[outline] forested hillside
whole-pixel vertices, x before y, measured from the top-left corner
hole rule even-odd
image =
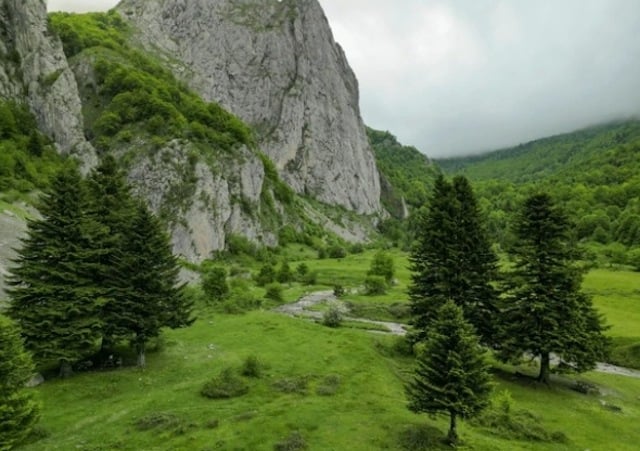
[[[512,148],[477,156],[436,161],[446,172],[466,175],[473,182],[489,220],[488,225],[491,233],[498,242],[503,243],[508,239],[504,232],[508,217],[527,194],[536,191],[547,191],[563,205],[575,221],[577,238],[591,245],[591,249],[601,256],[614,263],[631,263],[628,258],[640,244],[640,128],[640,121],[634,121],[612,123],[535,141]]]

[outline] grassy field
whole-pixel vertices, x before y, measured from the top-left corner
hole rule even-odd
[[[290,318],[265,310],[238,315],[214,314],[204,310],[191,328],[165,332],[163,349],[149,355],[146,370],[132,368],[81,373],[68,380],[52,380],[35,389],[44,406],[40,428],[49,435],[23,448],[33,450],[296,450],[303,441],[309,450],[359,450],[446,449],[439,441],[446,432],[447,420],[408,412],[403,387],[411,370],[412,361],[397,351],[397,338],[350,328],[333,329],[305,320]],[[460,431],[466,450],[636,450],[639,437],[637,426],[640,419],[640,379],[594,373],[573,377],[556,377],[550,386],[541,386],[525,377],[515,375],[515,371],[534,374],[535,369],[525,366],[517,368],[495,365],[496,398],[508,391],[513,428],[497,430],[480,423],[463,422]],[[614,338],[633,338],[640,328],[636,305],[639,295],[633,288],[639,274],[596,270],[588,276],[584,286],[595,295],[596,305],[607,315]],[[337,260],[307,260],[308,267],[319,271],[319,286],[305,287],[293,284],[284,297],[294,298],[303,292],[340,283],[349,288],[358,287],[364,278],[372,253],[364,253]],[[256,356],[263,365],[260,378],[238,376],[249,388],[245,395],[230,399],[209,399],[199,395],[204,384],[226,368],[240,369],[248,356]],[[399,283],[389,295],[371,300],[367,296],[353,295],[352,301],[384,305],[406,298],[406,261],[404,255],[395,253]],[[585,395],[570,389],[576,379],[598,386],[599,394]]]

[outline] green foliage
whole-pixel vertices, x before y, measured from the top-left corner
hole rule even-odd
[[[324,377],[316,389],[316,394],[323,396],[333,396],[338,390],[341,384],[341,379],[339,375],[331,374]]]
[[[0,314],[0,449],[11,449],[30,435],[34,425],[38,421],[40,408],[33,400],[31,395],[25,391],[24,387],[31,377],[33,372],[33,366],[30,356],[25,352],[19,331],[15,324]]]
[[[38,131],[36,121],[25,105],[10,101],[0,100],[0,193],[12,190],[24,193],[37,189],[43,189],[48,186],[53,176],[64,164],[63,159],[45,137]]]
[[[283,260],[277,272],[276,276],[276,280],[280,283],[290,283],[293,279],[293,275],[290,268],[288,261]]]
[[[274,451],[297,451],[304,450],[308,448],[307,444],[302,434],[298,431],[294,431],[288,436],[284,439],[278,442],[274,446]]]
[[[393,258],[387,253],[382,249],[375,254],[370,267],[369,271],[367,273],[368,276],[379,276],[383,277],[388,285],[391,285],[393,283],[394,275],[394,265]]]
[[[11,286],[9,314],[20,326],[27,350],[32,352],[38,363],[59,362],[62,374],[69,373],[71,363],[81,360],[91,352],[99,338],[102,329],[101,310],[104,300],[100,289],[94,283],[94,269],[99,266],[101,250],[93,245],[100,241],[105,231],[88,212],[90,203],[86,188],[77,169],[69,167],[64,169],[54,178],[51,189],[40,201],[39,210],[42,218],[28,222],[27,235],[19,252],[9,282]]]
[[[256,356],[252,355],[247,357],[244,361],[240,371],[242,375],[246,377],[257,378],[261,377],[264,365],[260,361]]]
[[[279,302],[283,302],[283,290],[282,286],[278,283],[271,283],[266,286],[265,298],[274,301]]]
[[[340,326],[342,322],[343,318],[342,317],[342,313],[338,305],[329,305],[329,309],[325,311],[322,318],[322,324],[328,327],[336,328]]]
[[[230,289],[227,280],[227,272],[225,268],[221,267],[211,267],[206,269],[206,270],[202,276],[202,288],[207,300],[211,300],[217,302],[222,301],[228,298],[230,294]]]
[[[628,256],[628,263],[632,266],[635,271],[640,272],[640,247],[636,247],[638,248],[631,249],[628,253],[627,258]]]
[[[478,156],[438,161],[442,168],[451,172],[463,173],[473,180],[483,209],[488,215],[488,230],[491,236],[503,246],[508,246],[510,238],[508,232],[508,219],[529,194],[542,191],[550,193],[562,208],[571,214],[576,223],[576,235],[579,240],[609,245],[615,242],[628,246],[637,245],[637,216],[640,212],[637,200],[640,192],[640,121],[634,120],[608,124],[535,141],[515,147]]]
[[[495,341],[493,323],[495,318],[497,294],[492,284],[497,272],[497,259],[485,234],[481,215],[470,185],[464,177],[455,177],[451,184],[441,176],[436,179],[432,196],[427,210],[421,211],[417,219],[416,241],[410,255],[412,281],[409,290],[413,330],[411,336],[415,342],[423,340],[438,309],[448,300],[452,300],[462,308],[465,316],[476,328],[485,344]]]
[[[517,238],[509,252],[515,263],[508,275],[507,289],[501,319],[501,342],[500,357],[506,361],[520,358],[526,352],[541,358],[539,381],[548,382],[550,366],[550,354],[554,353],[570,364],[577,371],[585,371],[594,368],[596,361],[605,357],[607,342],[603,335],[604,329],[602,318],[594,308],[590,297],[581,292],[582,273],[575,265],[578,254],[570,236],[571,225],[563,211],[556,206],[548,194],[542,193],[528,198],[514,223],[514,234]]]
[[[176,138],[182,138],[207,144],[211,147],[228,151],[240,144],[253,145],[253,139],[250,129],[237,118],[214,103],[206,103],[177,80],[170,72],[144,53],[133,48],[129,43],[130,28],[114,10],[107,13],[72,14],[64,13],[54,13],[50,15],[50,23],[62,40],[65,52],[69,58],[89,51],[97,79],[97,91],[92,94],[100,104],[98,116],[94,118],[87,118],[95,142],[105,151],[113,145],[118,134],[128,130],[141,130],[161,141]]]
[[[255,281],[258,286],[264,286],[273,283],[276,279],[276,272],[274,267],[271,263],[267,263],[262,265],[259,272],[255,277]]]
[[[151,412],[137,419],[134,424],[137,430],[142,431],[154,430],[157,433],[167,432],[174,436],[183,434],[196,425],[189,422],[183,418],[171,412]]]
[[[378,168],[390,184],[387,190],[383,190],[383,203],[388,210],[397,216],[402,213],[402,206],[398,204],[400,197],[404,198],[410,207],[419,208],[427,201],[429,191],[439,171],[436,165],[414,147],[401,145],[391,133],[367,128],[367,135],[374,151]]]
[[[365,293],[370,296],[381,295],[386,294],[388,287],[388,285],[384,277],[376,275],[370,275],[365,278],[364,285]]]
[[[347,252],[345,248],[341,246],[336,244],[337,245],[331,245],[327,250],[327,255],[331,258],[337,259],[346,257],[347,256]]]
[[[226,367],[220,373],[205,384],[200,392],[202,396],[213,399],[227,399],[242,396],[248,393],[249,387],[241,377],[236,372],[233,368]]]
[[[483,351],[471,325],[465,321],[461,308],[450,300],[439,309],[429,331],[424,349],[418,354],[415,375],[406,388],[409,401],[409,409],[417,413],[444,414],[450,417],[449,441],[454,445],[457,441],[456,418],[466,419],[474,417],[487,407],[491,388],[488,364],[485,360]]]
[[[296,275],[298,279],[299,280],[300,280],[309,273],[309,267],[303,262],[304,263],[299,263],[296,268]]]

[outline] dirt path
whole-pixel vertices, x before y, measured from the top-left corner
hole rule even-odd
[[[330,289],[325,291],[319,291],[307,294],[298,299],[298,301],[280,306],[274,309],[274,311],[294,317],[303,317],[317,319],[322,319],[323,312],[308,310],[314,305],[325,302],[337,302],[338,300]],[[377,325],[386,328],[389,332],[377,331],[373,332],[387,333],[401,336],[407,333],[407,325],[400,323],[370,320],[365,318],[345,316],[344,320],[355,321]],[[638,370],[616,366],[608,363],[598,362],[594,371],[604,373],[636,378],[640,378],[640,371]],[[345,312],[348,312],[345,306]]]

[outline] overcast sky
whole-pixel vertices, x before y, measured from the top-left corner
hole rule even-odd
[[[321,0],[337,41],[341,44],[359,80],[361,113],[370,127],[391,131],[405,144],[410,144],[432,157],[466,154],[516,144],[612,119],[640,115],[640,0]],[[118,0],[48,0],[49,9],[75,11],[108,9],[116,4]]]

